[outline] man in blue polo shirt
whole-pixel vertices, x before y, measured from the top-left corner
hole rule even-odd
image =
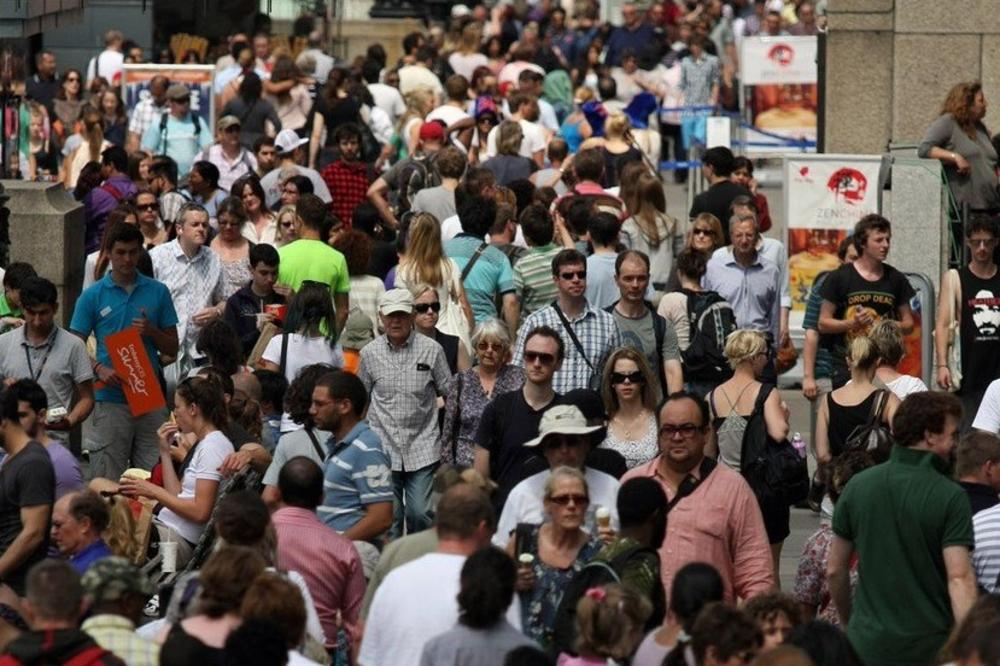
[[[165,407],[137,417],[132,416],[121,388],[121,379],[114,371],[105,342],[106,337],[132,326],[139,331],[154,371],[161,373],[159,354],[175,356],[178,350],[177,317],[168,289],[162,283],[138,273],[137,266],[144,239],[137,226],[121,225],[109,231],[109,239],[111,272],[84,291],[77,301],[69,329],[84,340],[93,332],[97,342],[94,373],[103,385],[96,393],[96,403],[91,417],[84,425],[84,449],[90,452],[91,476],[117,480],[129,466],[150,470],[158,459],[157,429],[167,418]]]
[[[323,505],[317,508],[319,515],[328,526],[356,542],[367,573],[378,561],[378,551],[371,543],[379,540],[392,523],[394,494],[391,482],[391,466],[389,457],[378,436],[361,417],[367,404],[368,396],[363,384],[355,375],[341,371],[333,371],[318,379],[313,392],[310,414],[317,428],[333,433],[328,441],[329,454],[325,463],[325,495]]]

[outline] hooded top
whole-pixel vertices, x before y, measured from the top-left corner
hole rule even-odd
[[[100,646],[87,634],[81,630],[75,629],[35,631],[23,633],[8,646],[6,654],[0,657],[0,666],[13,666],[17,664],[44,666],[54,665],[75,666],[125,666],[125,662]]]

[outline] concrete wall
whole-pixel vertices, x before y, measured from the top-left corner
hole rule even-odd
[[[103,33],[110,28],[120,29],[127,38],[137,42],[149,56],[153,38],[153,1],[149,0],[144,13],[142,9],[142,0],[88,0],[80,22],[43,32],[43,46],[56,54],[60,72],[67,67],[75,67],[84,72],[90,60],[104,49]]]
[[[827,42],[825,143],[827,152],[862,153],[883,152],[888,142],[918,142],[937,113],[950,87],[963,80],[982,80],[988,103],[997,102],[987,111],[986,126],[1000,131],[1000,12],[995,0],[828,0],[829,28]]]

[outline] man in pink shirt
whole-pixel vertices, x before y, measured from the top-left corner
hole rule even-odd
[[[365,589],[365,585],[360,558],[351,540],[339,534],[322,522],[315,512],[324,499],[323,471],[312,459],[300,456],[290,459],[282,468],[277,481],[283,505],[271,516],[278,538],[277,565],[280,570],[299,572],[304,579],[314,602],[326,640],[327,650],[337,647],[338,613],[350,636],[355,630]]]
[[[674,574],[687,563],[699,561],[710,564],[718,570],[724,582],[726,600],[747,599],[772,589],[775,583],[772,561],[762,516],[753,492],[740,474],[716,463],[703,454],[709,427],[708,405],[697,396],[684,392],[671,394],[658,413],[660,457],[629,471],[620,481],[638,477],[650,477],[661,484],[669,500],[667,534],[659,550],[663,583],[668,597]]]

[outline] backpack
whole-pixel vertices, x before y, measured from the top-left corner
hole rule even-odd
[[[160,119],[159,134],[160,132],[160,148],[162,153],[166,153],[167,147],[167,140],[169,113],[162,113]],[[190,113],[194,127],[194,135],[196,140],[200,139],[201,129],[201,122],[199,116],[195,113]]]
[[[752,414],[748,419],[742,442],[740,469],[741,473],[753,491],[765,513],[768,507],[782,508],[794,505],[806,499],[809,492],[810,482],[806,459],[798,453],[787,439],[777,442],[768,434],[764,413],[764,404],[775,387],[765,383],[759,390]]]
[[[738,328],[733,308],[724,298],[714,291],[698,292],[682,290],[687,297],[687,311],[690,330],[690,345],[681,353],[685,378],[689,380],[722,382],[733,375],[724,354],[724,349],[727,337]]]
[[[576,642],[578,633],[576,623],[576,611],[579,600],[592,588],[621,582],[621,577],[629,563],[637,558],[645,556],[659,561],[659,554],[650,547],[635,546],[624,551],[608,562],[594,559],[588,562],[567,584],[561,601],[556,612],[553,635],[553,646],[559,651],[569,654],[577,654]]]
[[[408,157],[408,163],[402,167],[395,183],[397,192],[397,214],[408,212],[412,206],[413,197],[421,190],[426,188],[435,187],[441,184],[441,178],[434,163],[434,156]]]
[[[888,458],[893,442],[889,427],[883,423],[882,418],[886,406],[888,402],[889,391],[883,388],[877,390],[877,395],[872,405],[867,423],[854,428],[845,443],[845,451],[867,451],[871,453],[873,460],[877,463],[885,462]]]

